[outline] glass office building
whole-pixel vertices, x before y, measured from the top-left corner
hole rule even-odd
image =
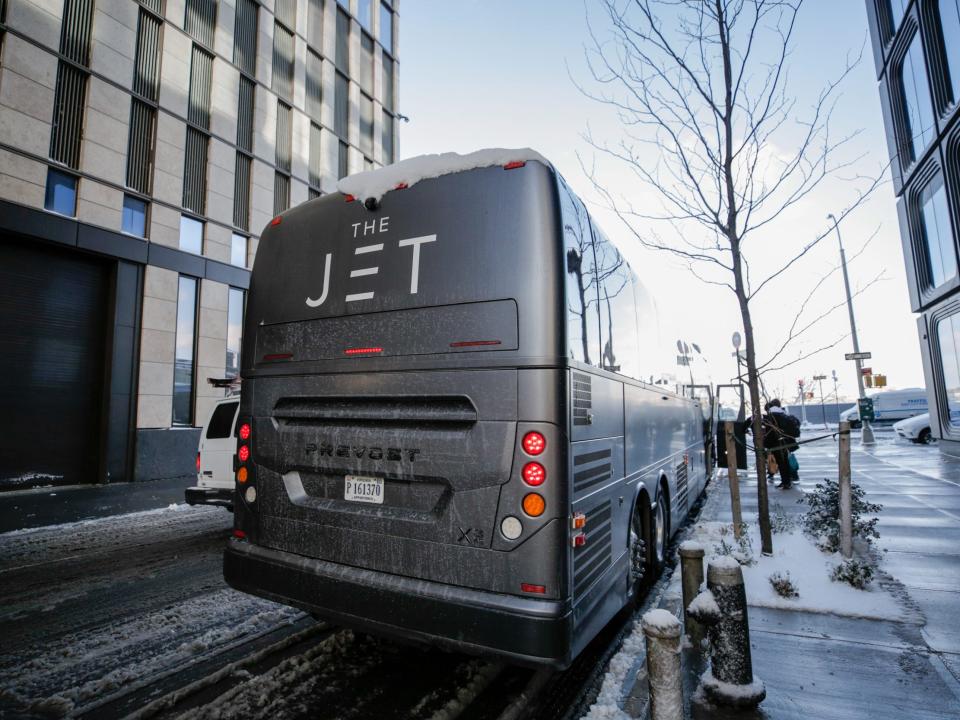
[[[945,451],[960,455],[960,275],[958,269],[958,231],[960,227],[960,45],[960,0],[866,0],[887,137],[912,309],[918,315],[918,328],[933,431]]]

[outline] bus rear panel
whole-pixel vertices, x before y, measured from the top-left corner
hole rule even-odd
[[[431,179],[386,194],[373,210],[334,193],[288,211],[263,232],[251,281],[244,336],[238,467],[246,468],[246,482],[236,484],[236,533],[225,554],[225,578],[235,588],[305,609],[333,622],[387,636],[424,641],[521,662],[566,666],[624,600],[628,515],[643,480],[625,473],[627,457],[652,450],[624,440],[624,385],[613,372],[573,370],[568,356],[567,279],[561,189],[553,170],[535,161],[518,168],[488,167]],[[656,400],[673,406],[681,424],[668,432],[666,455],[682,449],[684,400]],[[572,518],[587,509],[586,547],[578,547]],[[585,394],[589,392],[591,424],[581,424]],[[649,393],[637,383],[626,395]]]

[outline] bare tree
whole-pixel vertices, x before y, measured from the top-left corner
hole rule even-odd
[[[584,167],[593,184],[642,245],[681,258],[700,281],[727,288],[736,296],[744,333],[758,490],[762,553],[772,553],[761,417],[760,371],[750,306],[819,245],[832,227],[786,254],[779,266],[761,278],[751,277],[747,248],[752,240],[777,241],[764,233],[783,212],[796,207],[828,178],[852,167],[861,157],[840,157],[859,131],[835,138],[829,130],[841,84],[860,58],[849,56],[835,78],[827,80],[807,111],[800,112],[788,78],[790,48],[802,0],[598,0],[609,30],[600,35],[591,23],[592,45],[587,48],[587,62],[593,82],[581,91],[616,110],[624,130],[616,142],[601,141],[588,132],[587,139],[598,152],[625,164],[642,185],[653,190],[660,201],[657,211],[615,196],[598,179],[594,168]],[[850,203],[837,215],[842,222],[882,180],[882,170],[874,177],[853,179]],[[798,318],[785,337],[784,347],[765,363],[770,368],[787,346],[812,327]]]

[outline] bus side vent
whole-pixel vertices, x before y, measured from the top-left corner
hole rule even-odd
[[[676,469],[677,496],[675,501],[677,506],[682,512],[686,512],[689,492],[688,483],[688,471],[686,463],[680,463]]]
[[[574,492],[580,492],[610,479],[612,475],[611,454],[611,448],[574,455]],[[579,467],[587,464],[586,468]]]
[[[573,559],[574,571],[574,595],[579,596],[595,582],[609,566],[611,561],[612,518],[610,501],[599,505],[586,513],[586,542],[584,546],[575,550]]]
[[[573,421],[574,425],[586,425],[590,424],[589,414],[592,407],[592,397],[591,376],[583,373],[572,372],[572,393]]]

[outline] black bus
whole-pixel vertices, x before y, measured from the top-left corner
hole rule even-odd
[[[660,341],[654,305],[621,255],[593,222],[582,203],[548,163],[530,159],[460,170],[400,185],[377,200],[334,193],[290,209],[264,229],[252,275],[243,343],[234,534],[225,553],[224,575],[233,588],[299,607],[345,627],[533,664],[567,665],[617,612],[634,600],[663,563],[667,540],[707,481],[703,418],[697,401],[677,393],[664,375],[672,343]],[[372,173],[397,173],[403,163]]]

